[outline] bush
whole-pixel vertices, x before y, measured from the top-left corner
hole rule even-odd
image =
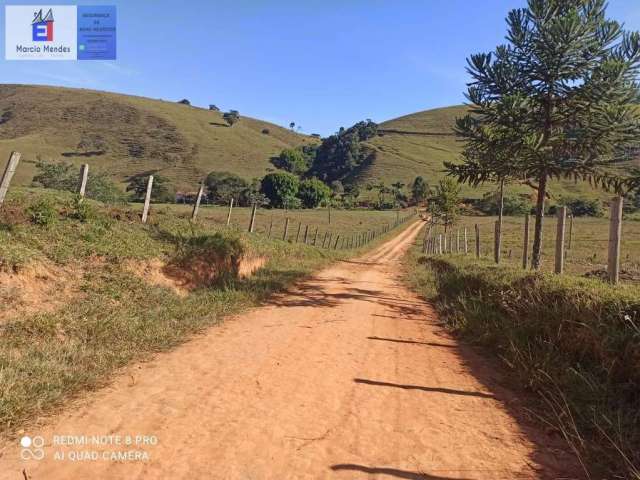
[[[209,198],[213,203],[227,205],[233,197],[238,202],[250,185],[240,176],[230,172],[222,171],[213,171],[208,174],[205,180],[205,184],[209,192]]]
[[[44,198],[39,200],[27,208],[27,213],[31,222],[36,225],[47,227],[52,225],[57,221],[58,215],[57,211],[49,200]]]
[[[577,217],[583,216],[600,217],[604,216],[604,210],[601,202],[595,198],[591,200],[578,198],[563,198],[558,204],[562,206],[567,206],[570,213]],[[555,214],[557,211],[551,211],[553,207],[550,208],[550,213]]]
[[[503,215],[508,216],[524,215],[531,212],[532,206],[530,199],[525,195],[513,195],[505,194],[503,206]],[[499,192],[489,192],[482,197],[475,205],[478,210],[487,215],[498,215]]]
[[[331,197],[331,189],[325,184],[316,178],[302,181],[299,188],[298,197],[306,208],[316,208]]]
[[[151,201],[155,203],[175,203],[176,194],[175,189],[167,177],[160,175],[154,174],[154,178],[151,193]],[[145,199],[149,174],[140,174],[129,178],[129,184],[126,190],[132,192],[132,200],[141,202]]]
[[[270,133],[270,130],[267,128],[263,128],[265,129],[262,129],[261,133],[267,135],[271,134]]]
[[[277,208],[292,208],[292,205],[301,203],[296,197],[299,187],[299,180],[295,175],[284,172],[275,172],[267,175],[262,179],[261,186],[261,191],[269,200],[271,205]]]
[[[276,167],[297,175],[303,175],[309,168],[309,163],[303,152],[299,149],[284,149],[278,157],[274,158],[272,162]]]

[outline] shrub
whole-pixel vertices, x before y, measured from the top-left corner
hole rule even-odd
[[[524,215],[531,212],[532,204],[527,195],[513,195],[505,194],[503,205],[503,214],[509,216]],[[484,197],[476,202],[476,208],[483,213],[489,215],[498,215],[499,192],[490,192],[482,196]]]
[[[270,134],[270,130],[267,128],[263,128],[261,132],[263,134],[268,135]]]
[[[331,197],[331,189],[324,183],[317,179],[316,178],[301,181],[298,193],[298,197],[306,208],[316,208]]]
[[[295,175],[284,172],[275,172],[266,175],[262,180],[261,185],[261,191],[269,200],[271,205],[277,208],[292,208],[292,205],[301,203],[296,197],[299,187],[299,180]]]
[[[154,174],[154,177],[151,194],[151,201],[155,203],[174,203],[176,194],[175,189],[168,178],[161,175]],[[132,192],[132,201],[143,201],[145,197],[149,175],[147,174],[140,174],[129,178],[129,184],[126,190]]]
[[[58,217],[58,213],[57,211],[49,200],[44,198],[39,200],[35,203],[28,207],[27,212],[30,220],[33,224],[46,227],[50,226],[56,222]]]
[[[590,199],[572,198],[563,198],[560,203],[560,205],[564,205],[568,207],[569,211],[576,217],[583,216],[600,217],[604,216],[604,210],[601,202],[596,199],[588,200]]]
[[[276,167],[297,175],[303,175],[309,168],[308,160],[300,149],[284,149],[278,157],[274,158],[272,162]]]
[[[239,176],[233,173],[224,171],[213,171],[208,174],[205,180],[205,184],[209,192],[209,197],[212,202],[218,204],[228,204],[231,198],[238,200],[249,186],[246,180]]]

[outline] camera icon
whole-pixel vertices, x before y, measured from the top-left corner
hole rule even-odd
[[[22,448],[20,455],[23,460],[41,460],[45,457],[44,446],[45,442],[43,437],[39,436],[29,437],[31,436],[23,436],[20,440],[20,444]]]

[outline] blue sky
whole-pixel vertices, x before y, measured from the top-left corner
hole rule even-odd
[[[175,101],[187,97],[195,105],[215,104],[224,110],[235,109],[243,114],[285,125],[294,120],[307,133],[327,134],[366,118],[381,121],[424,109],[462,103],[466,83],[465,58],[473,53],[490,50],[503,40],[506,28],[504,19],[509,9],[525,5],[525,0],[292,0],[157,1],[145,0],[78,2],[56,0],[53,4],[116,4],[118,11],[118,60],[109,62],[91,61],[10,61],[0,60],[1,82],[57,85],[105,90]],[[610,0],[609,16],[625,23],[627,28],[640,30],[640,0]],[[9,1],[2,4],[35,4],[31,1]],[[5,25],[3,7],[0,11],[0,25]],[[0,35],[0,48],[4,53],[4,35]]]

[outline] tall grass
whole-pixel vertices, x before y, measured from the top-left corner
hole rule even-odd
[[[423,257],[415,250],[411,255],[410,280],[415,288],[433,301],[447,326],[467,340],[489,347],[501,357],[511,370],[518,384],[536,394],[537,402],[533,409],[541,420],[562,434],[583,464],[589,478],[602,478],[602,474],[615,478],[640,479],[640,296],[634,287],[614,287],[592,280],[528,273],[506,267],[497,267],[487,262],[476,262],[460,257],[441,259]]]

